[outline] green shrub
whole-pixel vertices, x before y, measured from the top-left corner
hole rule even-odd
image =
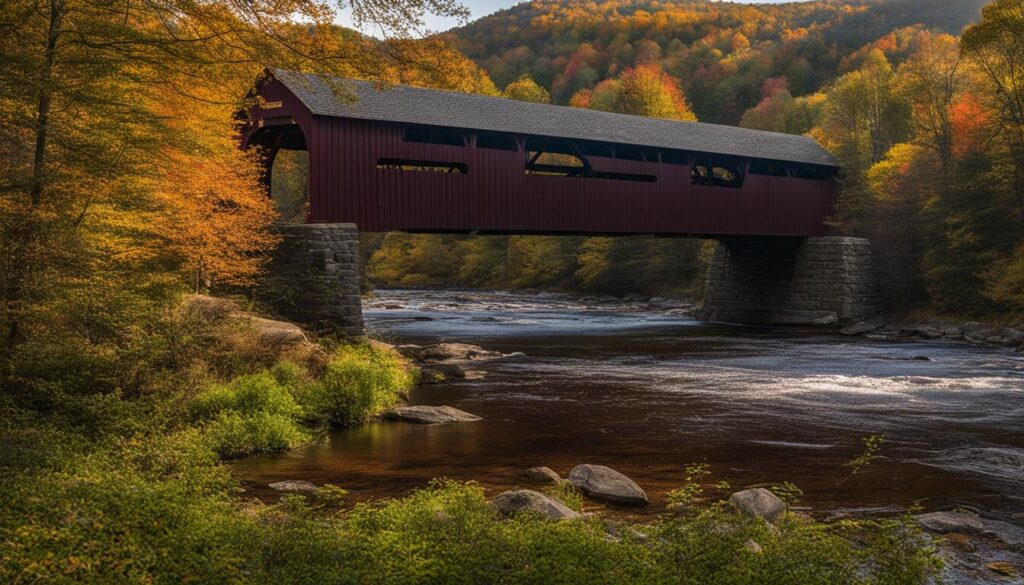
[[[248,415],[259,413],[264,413],[288,416],[297,416],[301,411],[288,387],[281,384],[275,372],[264,371],[258,373],[239,377],[226,384],[216,384],[198,395],[192,401],[190,409],[194,418],[198,420],[209,420],[222,413],[229,412]]]
[[[209,448],[223,458],[236,458],[260,452],[279,452],[288,450],[311,441],[311,435],[298,424],[292,417],[264,412],[259,412],[249,415],[242,415],[232,412],[224,412],[206,426],[205,435]]]
[[[413,386],[414,377],[404,366],[399,358],[391,352],[377,349],[367,346],[350,346],[339,347],[333,354],[320,380],[306,388],[299,397],[310,419],[341,425],[356,424],[380,415],[397,404]]]
[[[563,504],[569,508],[578,512],[582,510],[584,501],[582,492],[577,488],[567,481],[563,480],[545,489],[545,493]]]
[[[271,370],[237,378],[226,384],[217,384],[196,396],[190,404],[190,412],[194,420],[202,422],[206,444],[222,458],[234,458],[256,453],[288,450],[309,441],[312,437],[299,423],[301,408],[292,396],[292,391],[286,384],[297,383],[300,375],[296,368],[282,365]]]

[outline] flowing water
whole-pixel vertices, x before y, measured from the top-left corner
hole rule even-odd
[[[678,308],[640,304],[572,300],[555,295],[383,290],[363,307],[369,331],[395,343],[465,342],[516,355],[471,366],[487,373],[484,379],[417,388],[410,397],[413,404],[447,404],[484,417],[482,422],[437,426],[382,422],[332,433],[326,442],[280,455],[249,458],[238,463],[237,470],[257,494],[269,481],[300,479],[346,487],[358,498],[399,495],[441,476],[480,482],[490,494],[519,485],[522,469],[545,464],[564,475],[579,462],[605,464],[627,474],[648,491],[658,511],[667,491],[679,485],[687,463],[708,462],[715,480],[727,480],[734,488],[791,481],[805,492],[801,502],[817,511],[882,514],[918,504],[929,510],[963,505],[1007,518],[1024,511],[1024,354],[946,342],[898,342],[853,338],[804,330],[726,326],[695,321]],[[881,456],[853,476],[847,462],[862,452],[862,438],[871,434],[885,435]]]

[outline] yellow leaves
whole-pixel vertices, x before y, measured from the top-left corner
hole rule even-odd
[[[867,181],[875,198],[882,201],[907,195],[908,191],[903,184],[904,178],[911,173],[915,165],[921,164],[924,153],[922,147],[909,143],[903,143],[892,146],[882,160],[872,166],[867,172]]]

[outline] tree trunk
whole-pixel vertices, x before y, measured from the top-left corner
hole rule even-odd
[[[29,185],[29,207],[25,222],[13,235],[11,246],[13,251],[4,299],[8,318],[7,337],[8,348],[12,349],[21,341],[25,287],[34,269],[33,248],[38,238],[37,214],[45,199],[46,173],[46,157],[53,93],[53,72],[56,60],[57,43],[66,9],[65,0],[50,0],[49,22],[44,58],[40,68],[36,117],[34,132],[34,152],[31,177]]]

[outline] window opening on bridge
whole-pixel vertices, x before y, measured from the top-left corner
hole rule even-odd
[[[464,133],[459,130],[450,128],[427,126],[407,126],[404,130],[402,139],[406,142],[437,144],[452,146],[465,146],[466,144]]]
[[[569,153],[546,152],[541,150],[533,151],[527,150],[526,156],[525,173],[528,174],[569,177],[583,177],[590,176],[591,172],[585,160],[578,155]]]
[[[792,167],[792,176],[796,178],[825,181],[828,177],[828,175],[824,168],[807,165],[796,165]]]
[[[579,154],[578,149],[571,143],[567,141],[529,138],[526,143],[526,151],[525,174],[571,177],[582,177],[591,176],[591,170],[589,162]]]
[[[720,157],[698,157],[691,171],[691,183],[697,185],[733,188],[741,188],[744,179],[743,166],[740,162]]]
[[[455,174],[468,174],[468,164],[464,163],[415,160],[388,158],[380,158],[376,165],[378,169],[390,170],[413,171],[436,172]]]
[[[610,172],[594,170],[590,162],[577,144],[569,141],[534,139],[528,139],[526,143],[526,154],[525,173],[538,175],[592,178],[644,182],[657,182],[656,175],[622,172]],[[591,143],[587,150],[596,150]],[[613,154],[610,147],[607,154]]]
[[[476,136],[476,147],[481,148],[511,151],[518,151],[518,146],[514,137],[510,135],[491,132],[479,132]]]
[[[788,172],[786,166],[780,163],[756,159],[751,162],[749,172],[753,175],[759,175],[781,177],[788,177]]]

